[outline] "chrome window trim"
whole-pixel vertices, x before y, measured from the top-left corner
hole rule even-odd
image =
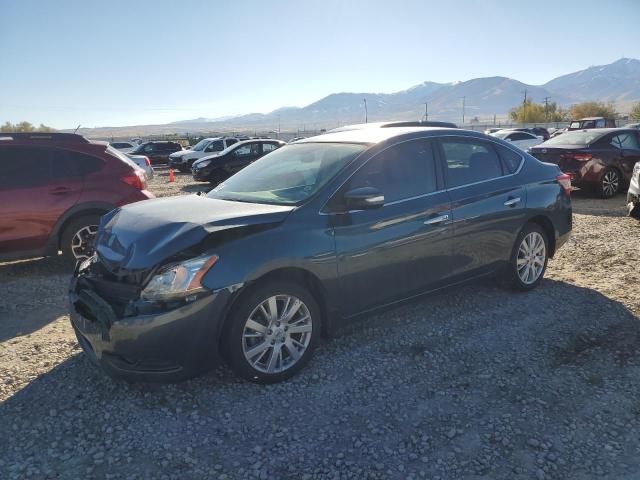
[[[446,135],[428,136],[423,136],[401,141],[390,145],[372,157],[361,165],[336,188],[319,210],[319,215],[340,215],[361,212],[365,210],[350,210],[342,212],[324,212],[323,210],[327,204],[344,185],[362,168],[372,159],[381,154],[390,148],[408,142],[418,140],[436,140],[440,138],[447,137],[466,139],[475,139],[483,141],[487,141],[508,149],[520,156],[520,162],[518,168],[512,173],[493,178],[471,183],[449,188],[438,190],[420,195],[398,200],[384,204],[380,209],[388,205],[394,205],[433,195],[437,193],[446,192],[493,181],[518,175],[524,166],[525,158],[522,151],[509,145],[505,145],[490,138],[484,138],[454,134],[444,134]]]

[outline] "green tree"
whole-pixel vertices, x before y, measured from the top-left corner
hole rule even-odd
[[[567,111],[557,106],[556,102],[549,102],[547,105],[534,103],[528,99],[527,102],[520,105],[510,110],[509,114],[511,119],[518,123],[532,123],[555,122],[567,120]]]
[[[617,116],[617,112],[613,103],[611,102],[608,103],[591,101],[593,102],[585,102],[573,105],[570,109],[570,113],[571,119],[576,120],[581,118],[599,116],[610,118],[614,118]]]
[[[13,124],[7,121],[0,128],[0,132],[53,132],[56,130],[51,127],[49,127],[41,123],[39,127],[36,128],[34,125],[29,122],[25,121],[20,122],[16,124]]]
[[[637,121],[640,121],[640,102],[636,102],[633,106],[630,113],[630,118]]]

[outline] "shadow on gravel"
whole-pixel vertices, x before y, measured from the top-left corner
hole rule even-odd
[[[0,342],[22,335],[27,335],[38,330],[63,315],[68,314],[66,291],[71,268],[58,258],[42,258],[36,259],[0,264]]]
[[[621,194],[609,199],[602,199],[597,197],[595,193],[582,190],[576,190],[571,193],[573,214],[579,214],[596,216],[617,217],[622,217],[626,216],[626,194]]]
[[[569,423],[597,422],[590,409],[599,408],[605,383],[609,397],[607,421],[636,422],[635,417],[628,417],[628,405],[637,402],[633,372],[627,365],[638,365],[639,319],[621,304],[592,290],[548,279],[535,291],[527,293],[508,293],[485,281],[449,290],[350,322],[335,338],[322,344],[310,366],[285,384],[262,386],[241,381],[224,367],[197,379],[173,385],[130,384],[104,377],[82,354],[72,357],[36,379],[0,405],[0,460],[4,454],[7,464],[23,462],[66,478],[82,476],[90,467],[93,476],[138,474],[142,477],[208,478],[210,467],[232,479],[240,467],[247,473],[240,478],[259,478],[265,468],[273,478],[298,478],[320,465],[320,459],[329,457],[345,478],[366,478],[358,469],[378,464],[401,473],[370,478],[405,478],[424,469],[427,477],[458,478],[512,478],[515,466],[533,479],[542,439],[564,463],[545,462],[553,478],[603,478],[576,473],[575,466],[587,469],[575,454],[576,448],[601,462],[609,460],[603,448],[593,449],[586,436],[574,436]],[[455,450],[455,471],[442,470],[449,460]],[[59,431],[79,441],[61,442]],[[330,478],[330,472],[322,470],[317,478]],[[292,470],[280,471],[281,465],[291,465]]]

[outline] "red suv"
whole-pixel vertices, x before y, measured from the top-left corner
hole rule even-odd
[[[105,143],[90,141],[79,135],[70,134],[0,133],[0,260],[56,255],[60,252],[71,262],[88,257],[93,253],[93,243],[100,217],[116,207],[154,197],[147,189],[144,173],[131,161]]]

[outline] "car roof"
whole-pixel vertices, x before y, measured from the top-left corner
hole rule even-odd
[[[68,133],[48,133],[31,132],[27,133],[23,132],[2,132],[0,135],[0,141],[14,141],[40,143],[74,144],[87,144],[91,142],[81,135]]]
[[[296,144],[311,143],[351,143],[374,144],[382,142],[392,138],[414,133],[446,133],[459,134],[463,132],[466,134],[475,134],[475,136],[485,136],[483,134],[476,132],[454,128],[432,127],[398,127],[396,128],[368,128],[340,131],[302,139],[295,142]]]
[[[598,116],[596,117],[586,117],[578,119],[577,121],[585,121],[594,120],[607,119],[611,119],[607,117]]]

